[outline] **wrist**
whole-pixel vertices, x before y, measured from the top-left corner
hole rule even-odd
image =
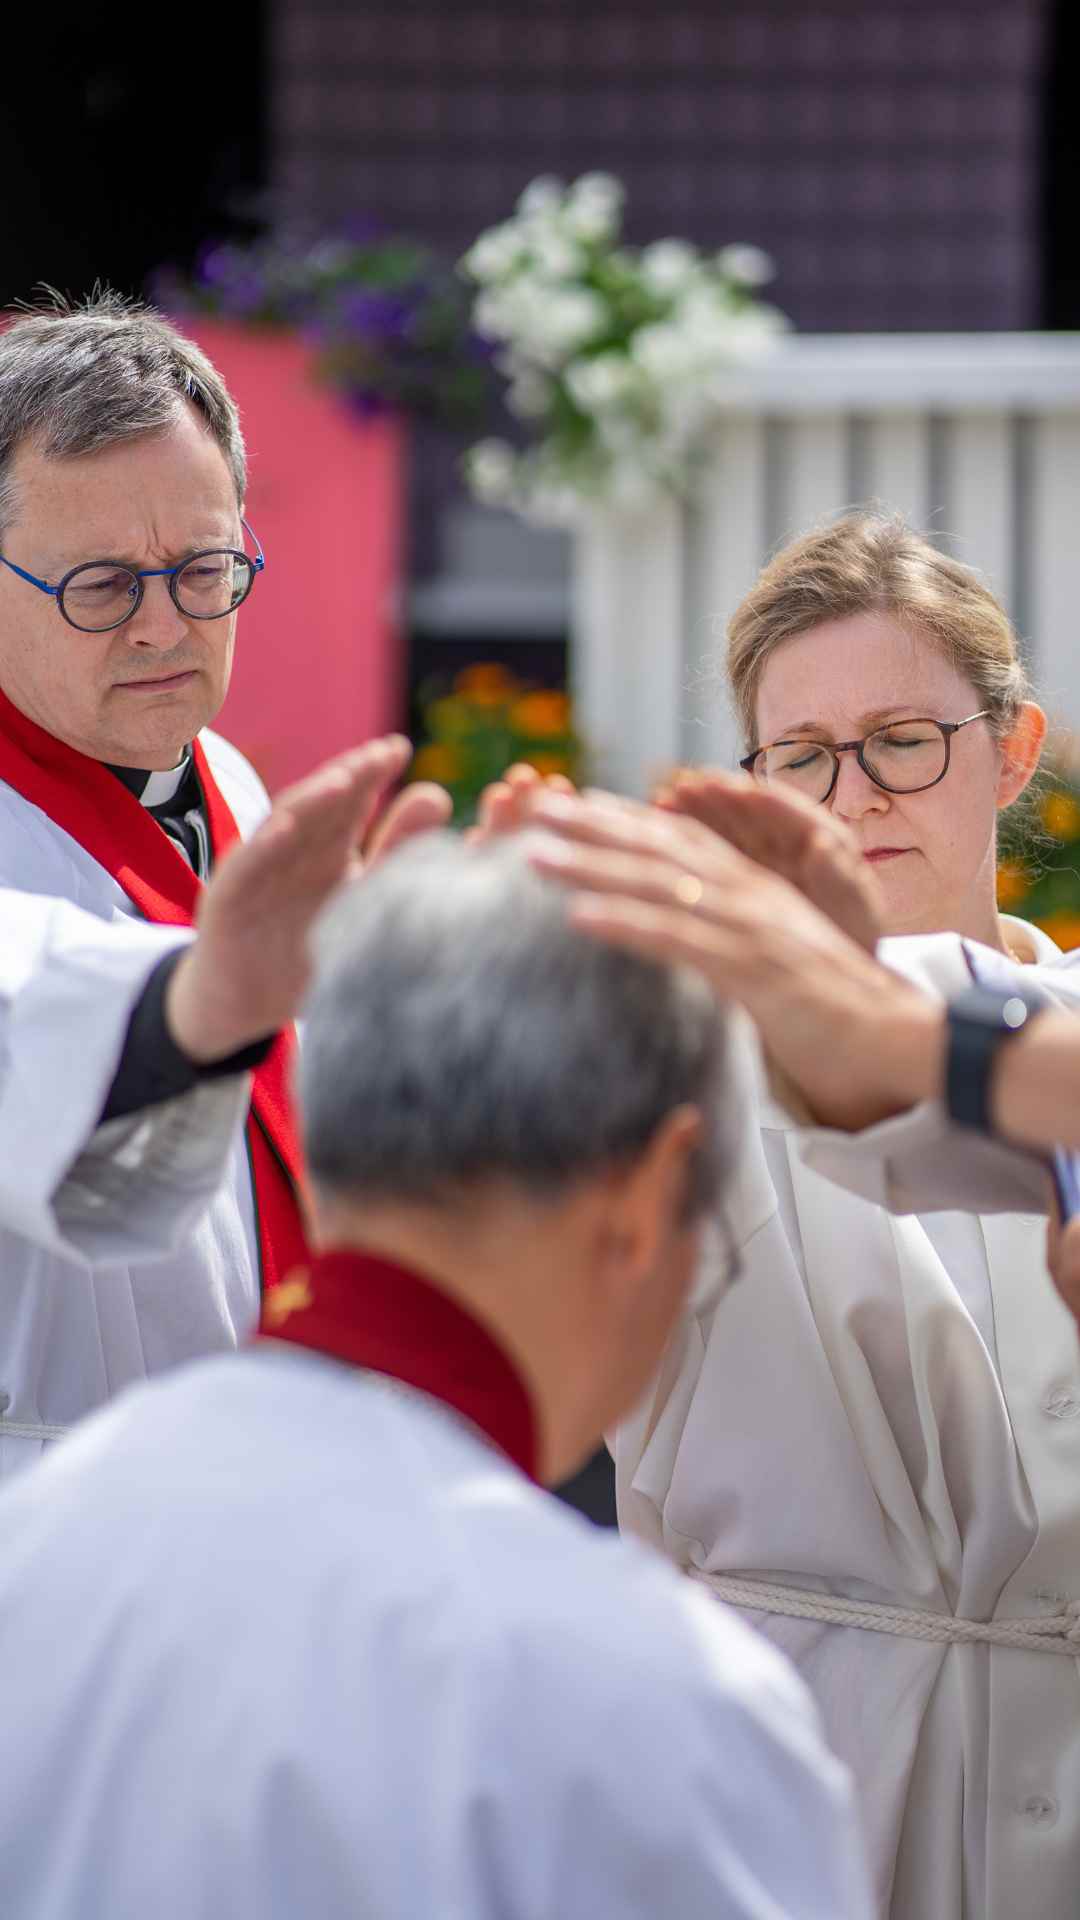
[[[944,1008],[898,979],[886,990],[879,984],[873,996],[861,1009],[847,1008],[847,1045],[837,1049],[832,1091],[828,1094],[822,1084],[810,1096],[820,1123],[855,1132],[905,1112],[940,1093],[943,1083],[946,1040]]]
[[[163,1008],[166,1031],[175,1045],[194,1066],[207,1066],[226,1058],[259,1037],[235,1012],[208,988],[193,945],[186,950],[173,970],[166,989]]]

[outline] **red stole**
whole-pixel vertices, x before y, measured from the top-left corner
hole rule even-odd
[[[0,691],[0,778],[39,808],[108,872],[148,921],[166,925],[192,927],[202,884],[169,838],[136,797],[104,765],[67,746],[25,716]],[[271,1288],[308,1255],[297,1196],[302,1180],[302,1160],[291,1095],[291,1072],[296,1039],[290,1029],[277,1037],[266,1060],[255,1071],[247,1134],[252,1167],[263,1284]],[[199,740],[191,749],[205,801],[211,846],[217,857],[239,836],[236,823],[215,782]]]
[[[503,1348],[478,1320],[433,1283],[372,1253],[350,1247],[327,1252],[264,1299],[258,1336],[308,1347],[354,1366],[391,1376],[425,1392],[461,1414],[498,1445],[526,1475],[537,1479],[537,1429],[532,1398],[518,1370]]]

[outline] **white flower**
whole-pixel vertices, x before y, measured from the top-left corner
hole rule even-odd
[[[484,290],[476,299],[473,310],[473,322],[478,333],[492,340],[511,338],[517,323],[517,314],[515,304],[507,295],[507,289]]]
[[[557,213],[562,208],[565,190],[563,182],[554,175],[544,175],[534,180],[524,189],[517,202],[518,213],[527,217],[539,215],[545,216]]]
[[[666,294],[677,292],[696,276],[700,269],[700,260],[696,249],[688,243],[673,237],[652,243],[644,249],[640,257],[641,274],[647,286],[655,293]]]
[[[527,318],[523,313],[519,336],[520,345],[543,365],[553,366],[561,364],[601,331],[608,322],[607,305],[599,295],[588,289],[569,287],[550,290],[538,288]]]
[[[689,329],[667,320],[641,327],[632,338],[629,351],[634,361],[644,374],[659,385],[683,380],[694,375],[700,363],[700,348]]]
[[[768,283],[775,277],[775,268],[773,260],[762,248],[748,244],[732,244],[721,250],[716,257],[716,265],[724,276],[747,288],[759,287]]]
[[[573,400],[585,413],[600,412],[620,406],[636,388],[638,381],[636,370],[623,353],[611,351],[572,362],[565,370],[564,378]]]
[[[553,226],[544,226],[529,234],[527,243],[533,264],[542,275],[553,280],[569,279],[581,272],[585,263],[581,248],[568,236]]]
[[[543,375],[533,369],[524,369],[515,372],[515,376],[506,396],[506,404],[516,417],[524,419],[538,419],[543,417],[549,409],[551,397],[550,383]]]
[[[514,495],[516,459],[513,449],[504,441],[488,437],[466,452],[464,463],[469,485],[478,499],[485,504],[499,506],[508,504]]]
[[[612,237],[617,229],[623,198],[623,188],[613,176],[602,173],[589,173],[578,180],[571,188],[565,205],[564,218],[566,228],[574,237],[584,242],[600,242]]]
[[[481,283],[503,279],[514,267],[522,252],[522,237],[514,221],[507,221],[483,233],[464,257],[461,264],[464,271],[472,278]]]

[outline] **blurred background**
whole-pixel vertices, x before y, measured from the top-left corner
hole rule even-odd
[[[736,745],[714,666],[725,619],[776,541],[859,500],[899,509],[983,572],[1011,609],[1058,728],[1038,840],[1005,849],[1002,903],[1037,917],[1067,946],[1080,942],[1080,669],[1075,641],[1080,487],[1080,120],[1075,107],[1080,9],[1061,0],[516,0],[242,0],[168,10],[60,1],[12,13],[4,29],[0,303],[31,299],[39,282],[78,296],[99,280],[166,304],[205,345],[240,399],[253,464],[249,516],[268,554],[268,570],[242,620],[237,674],[221,725],[276,787],[327,751],[377,728],[406,725],[420,747],[418,770],[446,780],[465,819],[480,785],[514,757],[639,791],[676,759],[731,759]],[[505,225],[537,179],[523,230]],[[543,181],[592,182],[576,201]]]

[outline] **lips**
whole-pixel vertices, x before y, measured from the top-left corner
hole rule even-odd
[[[195,669],[187,669],[171,675],[156,678],[117,683],[118,687],[127,690],[162,690],[181,685],[194,676]]]
[[[865,850],[863,856],[865,860],[875,864],[885,862],[900,857],[914,850],[909,848],[879,847]]]

